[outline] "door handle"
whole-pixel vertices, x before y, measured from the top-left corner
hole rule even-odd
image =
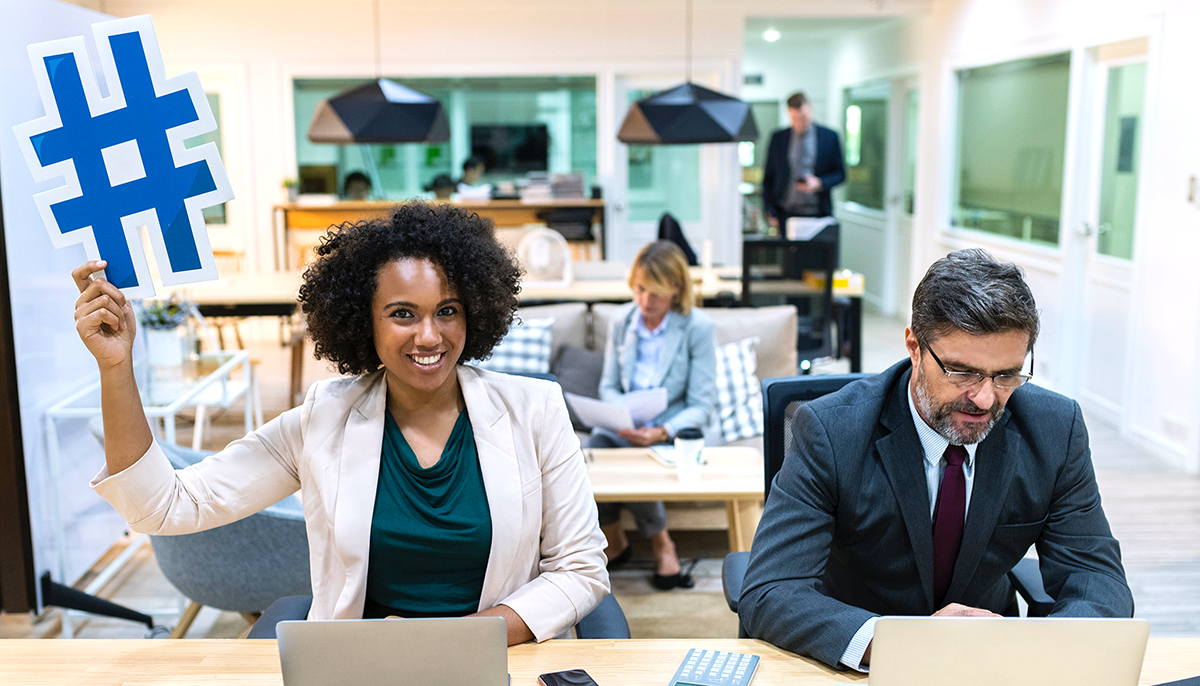
[[[1095,231],[1092,225],[1089,222],[1085,221],[1081,223],[1080,227],[1077,231],[1078,235],[1085,238],[1091,236]]]

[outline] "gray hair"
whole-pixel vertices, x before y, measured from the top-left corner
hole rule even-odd
[[[1029,335],[1028,350],[1032,350],[1038,336],[1040,325],[1035,300],[1024,278],[1024,271],[1016,264],[999,262],[984,250],[976,248],[956,251],[933,263],[915,290],[912,303],[912,331],[922,346],[957,329],[973,335],[1023,331]]]

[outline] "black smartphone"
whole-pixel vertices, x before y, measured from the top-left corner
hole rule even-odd
[[[538,682],[540,686],[598,686],[586,671],[581,669],[574,669],[565,671],[543,674],[538,677]]]

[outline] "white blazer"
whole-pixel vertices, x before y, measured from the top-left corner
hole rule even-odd
[[[365,600],[370,534],[383,441],[386,385],[382,371],[358,377],[333,379],[313,384],[301,406],[288,411],[218,453],[176,472],[156,443],[130,468],[111,476],[105,467],[92,482],[93,489],[117,510],[134,531],[157,535],[184,534],[216,527],[246,517],[301,489],[309,545],[313,595],[309,619],[361,619]],[[492,542],[479,606],[481,611],[504,603],[522,618],[539,641],[565,634],[610,591],[594,499],[578,440],[571,427],[560,387],[553,383],[459,366],[457,371],[474,435],[492,521]]]

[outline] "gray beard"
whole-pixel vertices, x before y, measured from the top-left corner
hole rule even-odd
[[[916,402],[921,415],[928,420],[934,431],[955,445],[967,445],[980,442],[986,438],[998,419],[1000,413],[994,411],[986,424],[981,425],[973,430],[960,429],[951,419],[951,414],[957,408],[953,402],[935,407],[932,399],[925,388],[925,376],[922,368],[918,368],[917,382],[915,387],[916,393]]]

